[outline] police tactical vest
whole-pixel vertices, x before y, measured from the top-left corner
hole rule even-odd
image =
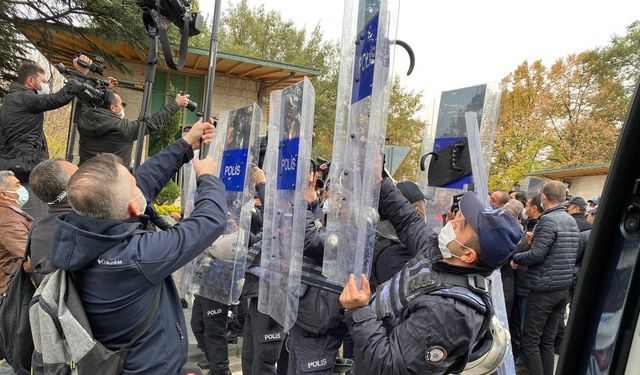
[[[485,317],[485,321],[490,321],[493,312],[490,294],[490,281],[484,276],[477,274],[465,274],[461,275],[435,271],[431,267],[432,263],[430,258],[421,255],[409,261],[403,270],[377,288],[375,296],[370,305],[376,313],[378,320],[384,320],[388,324],[394,326],[400,323],[402,312],[409,303],[419,296],[425,294],[431,294],[459,300],[472,308]],[[487,329],[488,323],[483,325],[483,331]]]

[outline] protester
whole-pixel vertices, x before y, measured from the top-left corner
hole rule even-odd
[[[510,199],[514,199],[519,201],[524,205],[525,205],[527,200],[527,196],[526,192],[519,190],[513,190],[509,192]]]
[[[495,209],[502,208],[510,199],[510,198],[509,194],[505,191],[501,190],[497,190],[490,194],[490,204],[491,208]]]
[[[515,298],[515,271],[507,261],[500,269],[506,308],[508,319],[512,321],[512,315],[514,310]],[[524,207],[520,200],[512,199],[504,205],[503,209],[511,215],[518,221],[518,229],[522,230],[523,228],[520,222],[520,217]]]
[[[73,97],[69,91],[70,85],[65,85],[59,92],[51,94],[48,80],[44,69],[35,63],[24,63],[18,68],[16,81],[11,84],[8,92],[4,99],[0,115],[0,169],[11,169],[24,187],[28,190],[32,197],[22,209],[36,219],[43,217],[47,211],[47,206],[31,193],[29,182],[29,174],[37,164],[49,158],[48,146],[43,127],[44,113],[64,106],[72,101]],[[79,67],[78,60],[90,65],[92,61],[83,54],[72,62],[79,73],[87,74],[90,69]]]
[[[594,196],[594,197],[587,201],[588,205],[588,209],[591,209],[595,208],[599,205],[600,201],[600,196]]]
[[[21,209],[29,199],[29,195],[26,189],[20,182],[13,172],[9,171],[0,171],[0,282],[0,295],[4,294],[7,289],[8,283],[11,277],[19,267],[23,265],[23,259],[29,231],[33,223],[33,219]],[[27,272],[30,272],[30,264],[25,262],[24,267]]]
[[[144,374],[177,373],[186,361],[187,349],[186,328],[179,297],[170,275],[205,250],[223,231],[226,225],[226,203],[223,184],[215,175],[216,164],[209,156],[203,160],[193,159],[193,150],[199,149],[202,137],[205,142],[210,142],[214,131],[213,124],[198,121],[184,137],[148,160],[131,175],[125,167],[117,163],[114,154],[104,154],[86,162],[70,179],[68,185],[68,199],[74,211],[58,220],[53,245],[53,265],[69,272],[76,285],[94,337],[109,350],[117,350],[130,340],[136,328],[140,326],[157,294],[161,292],[160,305],[148,329],[129,351],[122,374]],[[190,216],[166,231],[150,233],[142,231],[146,218],[140,215],[149,201],[155,197],[182,165],[191,160],[198,179],[195,207]]]
[[[522,333],[524,329],[524,320],[529,290],[527,278],[527,267],[522,265],[515,268],[514,272],[515,280],[515,286],[514,309],[511,315],[510,323],[510,327],[512,335],[512,342],[514,349],[514,353],[517,357],[517,363],[522,365],[524,360],[521,345]],[[526,218],[523,225],[525,233],[525,237],[517,246],[516,253],[524,252],[528,250],[532,242],[534,229],[543,211],[540,193],[534,193],[529,196],[524,209],[523,214]]]
[[[52,159],[40,163],[31,171],[30,180],[34,194],[49,206],[48,214],[34,224],[30,234],[30,251],[34,280],[37,287],[47,275],[54,270],[51,261],[54,230],[57,218],[72,211],[67,196],[67,185],[70,178],[78,170],[77,166],[61,159]]]
[[[503,210],[485,209],[473,193],[467,193],[460,199],[460,209],[454,218],[437,235],[431,232],[425,223],[389,179],[384,179],[380,193],[380,212],[392,222],[401,241],[421,255],[409,262],[404,269],[378,288],[374,300],[370,303],[371,292],[367,278],[361,277],[362,288],[358,289],[353,274],[339,298],[345,310],[345,320],[355,343],[356,356],[354,374],[460,373],[464,368],[476,344],[486,328],[492,313],[487,276],[508,260],[522,234],[515,220]],[[486,287],[472,290],[469,283],[470,277]],[[440,285],[445,277],[447,285],[455,285],[452,291]],[[437,281],[429,284],[430,275]],[[431,257],[439,251],[442,257]],[[406,295],[401,300],[395,296]]]
[[[598,211],[598,207],[597,206],[594,208],[592,208],[587,211],[587,221],[592,225],[594,225],[595,219]]]
[[[526,365],[531,375],[552,375],[554,367],[554,342],[559,321],[563,316],[573,281],[574,268],[580,240],[579,230],[575,221],[564,209],[566,194],[566,187],[561,181],[551,181],[544,185],[541,198],[544,211],[540,217],[533,233],[532,245],[529,250],[513,255],[513,265],[528,265],[528,275],[529,289],[522,342]]]

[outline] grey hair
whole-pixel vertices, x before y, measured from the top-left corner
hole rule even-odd
[[[68,181],[66,174],[60,166],[59,163],[63,159],[50,159],[40,163],[31,171],[29,181],[33,193],[42,201],[48,203],[52,203],[59,202],[64,200],[64,193],[66,192]]]
[[[519,220],[520,215],[523,209],[524,209],[524,205],[520,201],[513,199],[512,199],[503,206],[503,209],[513,216],[516,220]]]
[[[13,176],[15,176],[14,172],[13,172],[9,170],[1,170],[0,173],[0,190],[2,190],[6,189],[7,185],[6,177]]]
[[[73,209],[79,214],[86,217],[101,219],[116,220],[126,219],[127,215],[126,209],[131,193],[128,184],[123,183],[118,168],[119,158],[112,154],[101,154],[84,163],[69,180],[67,189],[69,202]]]

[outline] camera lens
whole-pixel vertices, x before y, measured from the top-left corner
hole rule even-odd
[[[190,99],[186,107],[189,111],[193,112],[197,109],[198,105],[197,103],[191,100]]]

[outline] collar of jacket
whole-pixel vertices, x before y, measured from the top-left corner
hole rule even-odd
[[[432,266],[434,270],[442,272],[446,272],[454,274],[480,274],[485,277],[487,277],[493,273],[493,270],[489,270],[485,268],[475,267],[462,267],[453,265],[445,262],[441,260],[436,262]]]
[[[33,220],[30,215],[29,215],[21,209],[17,207],[5,204],[0,203],[0,206],[5,207],[10,209],[16,213],[24,217],[29,220]]]
[[[541,214],[540,218],[543,216],[556,211],[561,210],[566,212],[565,209],[565,207],[561,204],[559,205],[554,207],[546,210]]]
[[[37,91],[35,88],[31,88],[31,89],[27,87],[22,84],[14,82],[14,83],[11,84],[9,89],[9,93],[23,91],[31,91],[35,93],[37,93]]]

